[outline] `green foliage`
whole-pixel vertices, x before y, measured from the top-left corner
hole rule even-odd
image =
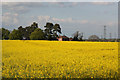
[[[21,26],[18,28],[18,29],[22,36],[22,37],[26,39],[26,35],[27,35],[26,29]]]
[[[0,28],[0,40],[2,40],[2,28]]]
[[[58,33],[56,32],[61,33],[61,29],[59,24],[55,24],[53,27],[53,32]]]
[[[2,34],[3,37],[1,38],[4,39],[19,40],[25,39],[28,40],[30,39],[35,40],[42,40],[40,39],[44,40],[42,39],[52,40],[56,40],[58,36],[58,33],[61,33],[61,29],[59,24],[52,25],[54,24],[49,22],[45,24],[47,25],[44,26],[45,30],[44,31],[38,28],[38,24],[35,22],[34,21],[31,25],[24,28],[22,26],[18,27],[18,30],[16,30],[14,29],[10,34],[9,30],[2,28],[1,32],[2,31],[3,31]]]
[[[11,34],[10,32],[9,39],[12,40],[22,40],[22,35],[19,30],[15,30],[15,28],[12,32]]]
[[[43,27],[47,28],[45,29],[45,33],[47,36],[54,33],[52,31],[53,27],[53,23],[49,23],[49,22],[45,24],[47,25]]]
[[[26,31],[24,35],[25,35],[26,39],[30,39],[30,36],[33,31],[37,28],[38,28],[38,24],[35,22],[34,21],[32,25],[31,23],[31,26],[26,27],[25,30]]]
[[[73,38],[72,41],[83,41],[83,38],[82,40],[83,36],[83,33],[79,33],[79,31],[77,31],[73,34]]]
[[[17,29],[21,32],[23,38],[27,39],[28,41],[30,38],[30,36],[32,32],[34,32],[35,29],[38,28],[38,24],[36,22],[32,22],[34,23],[30,25],[32,26],[28,26],[24,28],[21,26]]]
[[[59,24],[52,25],[54,24],[52,23],[47,22],[46,24],[47,25],[43,27],[45,27],[45,31],[44,29],[46,37],[48,40],[53,40],[57,39],[58,35],[57,33],[61,33],[61,29]]]
[[[43,31],[44,30],[42,30],[39,28],[38,28],[34,30],[35,31],[31,33],[30,38],[32,40],[41,40],[45,39],[45,35]]]
[[[53,37],[54,39],[58,37],[57,33],[61,33],[61,29],[59,24],[55,24],[53,27]]]
[[[10,31],[4,28],[1,28],[0,31],[1,34],[2,32],[2,39],[9,39],[9,37]]]

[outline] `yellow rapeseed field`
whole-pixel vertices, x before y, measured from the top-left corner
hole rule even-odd
[[[26,40],[3,40],[2,43],[2,77],[7,78],[116,78],[118,73],[118,43],[116,42],[87,42],[67,41],[52,41]]]

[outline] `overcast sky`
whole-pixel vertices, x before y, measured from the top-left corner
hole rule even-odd
[[[40,28],[44,29],[42,28],[45,26],[46,22],[51,22],[55,24],[56,23],[60,24],[60,25],[62,29],[62,35],[64,35],[71,36],[74,32],[78,31],[83,32],[85,37],[83,38],[87,38],[91,35],[98,35],[99,37],[103,36],[103,32],[104,26],[105,24],[107,27],[107,36],[109,39],[109,33],[112,33],[112,37],[117,37],[118,27],[118,3],[116,2],[3,2],[2,5],[2,27],[6,28],[10,30],[16,29],[20,26],[26,27],[33,23],[34,21],[38,23]]]

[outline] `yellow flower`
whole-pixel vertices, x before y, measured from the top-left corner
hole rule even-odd
[[[117,77],[118,69],[118,43],[116,42],[79,42],[65,41],[61,42],[57,41],[40,41],[42,40],[37,41],[29,40],[25,41],[19,40],[2,40],[2,63],[4,63],[4,65],[2,67],[2,77],[8,77],[12,78],[15,74],[15,77],[28,78],[36,78],[34,77],[41,78],[69,78],[86,78],[89,76],[93,76],[89,78],[98,78],[107,77],[105,78]]]

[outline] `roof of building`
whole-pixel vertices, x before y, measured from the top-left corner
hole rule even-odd
[[[58,36],[58,38],[69,38],[66,36]]]

